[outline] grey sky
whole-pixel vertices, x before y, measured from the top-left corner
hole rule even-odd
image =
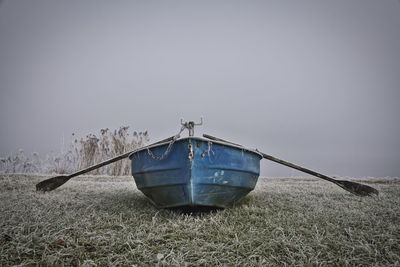
[[[252,147],[256,147],[267,153],[326,173],[347,176],[400,176],[400,107],[400,2],[393,0],[289,1],[30,1],[2,1],[0,8],[0,157],[22,148],[28,152],[38,151],[42,153],[61,150],[62,136],[67,139],[71,133],[85,134],[97,132],[101,128],[128,125],[135,130],[148,130],[153,141],[170,136],[178,131],[180,117],[196,120],[203,115],[206,126],[196,129],[197,134],[208,133]],[[262,176],[298,174],[286,168],[264,161]]]

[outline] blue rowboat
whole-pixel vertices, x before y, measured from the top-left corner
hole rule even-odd
[[[151,201],[156,206],[162,208],[185,207],[227,207],[238,201],[254,189],[258,179],[260,170],[260,160],[264,158],[283,165],[309,174],[333,183],[358,196],[370,196],[380,194],[376,189],[366,185],[344,180],[338,180],[314,171],[255,150],[250,150],[242,146],[219,138],[204,134],[204,138],[194,137],[194,126],[202,124],[203,120],[199,123],[189,121],[184,123],[181,119],[182,128],[179,133],[174,136],[140,149],[125,153],[69,175],[61,175],[44,180],[36,185],[36,189],[44,192],[54,190],[72,178],[125,158],[129,156],[132,162],[132,174],[138,187]],[[186,128],[189,132],[189,137],[180,139],[180,135]]]
[[[190,136],[188,137],[153,145],[134,152],[130,156],[132,174],[138,189],[144,193],[155,206],[161,208],[184,207],[199,207],[204,206],[225,208],[230,206],[241,199],[254,189],[260,173],[260,162],[262,155],[256,151],[249,150],[238,145]]]

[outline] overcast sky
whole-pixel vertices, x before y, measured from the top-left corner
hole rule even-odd
[[[133,130],[148,130],[152,141],[168,137],[178,132],[180,118],[197,120],[203,115],[206,125],[195,130],[196,134],[208,133],[230,140],[324,173],[343,176],[400,176],[400,2],[395,0],[277,1],[37,1],[5,0],[0,5],[0,158],[23,148],[27,153],[38,152],[60,151],[63,137],[67,140],[72,132],[81,135],[98,132],[102,128],[108,127],[114,129],[126,124]],[[299,173],[263,160],[262,175],[301,175]]]

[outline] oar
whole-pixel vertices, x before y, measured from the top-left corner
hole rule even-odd
[[[91,171],[101,167],[107,165],[125,158],[135,151],[144,148],[141,148],[128,152],[94,165],[82,170],[76,172],[69,175],[63,175],[50,178],[42,181],[37,184],[36,185],[36,190],[38,191],[42,191],[44,192],[53,190],[59,187],[65,183],[72,178],[77,176]],[[178,136],[173,136],[166,139],[157,142],[147,146],[148,147],[166,142],[168,142],[174,139],[174,138],[178,138]]]
[[[264,158],[286,166],[309,174],[328,181],[333,183],[350,192],[356,195],[361,196],[370,196],[374,194],[377,195],[380,193],[375,188],[362,184],[354,182],[343,180],[337,180],[330,177],[311,170],[297,165],[277,158],[266,154],[256,150],[256,152],[260,153]],[[202,136],[211,140],[223,142],[234,145],[238,146],[243,147],[243,146],[221,139],[216,137],[205,134]]]

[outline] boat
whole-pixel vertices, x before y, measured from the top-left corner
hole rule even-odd
[[[137,187],[156,207],[163,208],[186,207],[213,207],[226,208],[239,201],[255,188],[260,172],[260,161],[263,157],[260,153],[232,144],[210,140],[206,138],[189,136],[184,138],[157,144],[137,151],[130,155],[132,173]]]
[[[178,134],[163,140],[139,149],[125,153],[68,175],[60,175],[42,181],[36,184],[36,190],[44,192],[51,191],[61,186],[72,178],[128,157],[131,161],[131,171],[137,187],[157,208],[194,208],[199,207],[226,208],[233,205],[254,189],[260,174],[260,162],[263,158],[297,170],[330,182],[357,196],[371,196],[379,194],[378,190],[369,186],[351,181],[339,180],[295,164],[261,152],[256,149],[249,149],[243,146],[206,134],[201,137],[194,137],[194,127],[203,123],[202,118],[199,124],[192,121],[185,122],[181,121],[182,127]],[[181,133],[185,130],[189,131],[188,137],[181,138]]]

